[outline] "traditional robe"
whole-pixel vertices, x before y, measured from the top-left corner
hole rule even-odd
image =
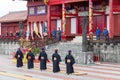
[[[41,51],[43,52],[40,52],[38,59],[39,61],[40,59],[40,70],[44,70],[47,69],[46,65],[47,59],[48,61],[47,55],[45,51]]]
[[[60,70],[59,63],[61,62],[61,58],[59,54],[58,53],[54,53],[52,56],[53,68],[53,72],[59,72]]]
[[[66,73],[69,74],[73,73],[74,72],[73,65],[75,62],[74,57],[70,54],[68,54],[65,58],[66,69]]]
[[[22,58],[23,60],[23,54],[20,49],[16,52],[15,57],[17,60],[17,65],[15,66],[19,67],[22,67],[23,65]]]
[[[34,55],[31,51],[29,52],[28,53],[26,57],[28,61],[27,63],[28,67],[28,69],[34,68],[34,59],[35,59]]]

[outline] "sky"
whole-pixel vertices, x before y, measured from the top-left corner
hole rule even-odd
[[[10,12],[16,11],[20,11],[27,10],[27,1],[17,0],[0,0],[0,17],[1,17],[9,13]]]

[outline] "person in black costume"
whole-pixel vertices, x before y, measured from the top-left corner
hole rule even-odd
[[[65,58],[66,70],[66,72],[68,75],[74,73],[73,65],[75,62],[74,58],[71,54],[71,49],[70,51],[69,49],[68,54]]]
[[[17,58],[17,62],[16,66],[18,67],[22,67],[23,65],[23,60],[22,62],[23,57],[23,54],[21,50],[20,49],[19,47],[15,55],[16,60]]]
[[[59,63],[61,62],[61,58],[59,54],[58,53],[58,49],[55,49],[55,54],[54,52],[52,56],[53,68],[53,72],[56,73],[54,72],[59,72],[60,70]]]
[[[31,48],[30,48],[28,53],[26,57],[28,61],[27,63],[28,69],[34,68],[34,60],[35,58],[33,53],[31,52]]]
[[[38,59],[39,61],[40,59],[40,70],[46,70],[47,69],[46,64],[47,60],[48,61],[47,55],[44,48],[42,48],[42,52],[40,52]]]

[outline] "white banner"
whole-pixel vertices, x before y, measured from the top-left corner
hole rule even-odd
[[[28,23],[27,28],[26,35],[26,39],[30,38],[29,37],[30,32],[29,25]]]
[[[39,27],[39,32],[42,38],[43,38],[43,34],[42,36],[43,32],[42,34],[42,27],[40,22]]]

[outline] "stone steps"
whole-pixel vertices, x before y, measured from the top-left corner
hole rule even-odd
[[[60,42],[58,43],[52,44],[47,46],[46,49],[47,55],[48,53],[48,57],[50,60],[53,53],[54,53],[54,49],[57,48],[58,49],[58,53],[59,53],[63,61],[64,61],[65,56],[68,54],[68,50],[72,50],[72,55],[77,59],[77,57],[81,51],[82,49],[82,44],[80,43],[66,42]],[[76,60],[76,61],[77,61],[78,60]]]

